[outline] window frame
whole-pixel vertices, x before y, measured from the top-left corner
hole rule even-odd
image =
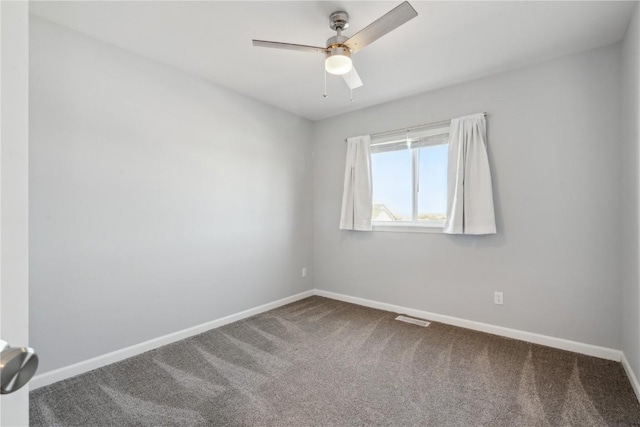
[[[448,145],[448,141],[445,143],[440,143],[424,144],[421,146],[406,148],[411,151],[411,157],[412,177],[411,181],[412,191],[412,221],[376,221],[372,219],[372,230],[386,232],[407,232],[430,233],[442,233],[446,220],[440,221],[418,221],[419,209],[418,203],[419,191],[419,174],[420,148],[427,146]],[[447,124],[436,128],[428,129],[427,134],[440,135],[446,134],[448,139],[448,135],[451,127]],[[379,144],[386,144],[403,141],[409,144],[414,140],[407,135],[401,139],[385,142]],[[371,145],[372,147],[376,145],[372,139]],[[373,156],[378,153],[372,153]]]

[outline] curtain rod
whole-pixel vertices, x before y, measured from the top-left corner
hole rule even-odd
[[[434,126],[448,123],[454,119],[445,120],[436,122],[422,124],[405,128],[396,129],[394,130],[386,131],[370,134],[371,137],[384,135],[386,134],[390,134],[402,131],[408,131],[419,128],[429,126]],[[489,116],[487,112],[482,113],[485,117]],[[346,142],[348,141],[348,137],[345,141]]]

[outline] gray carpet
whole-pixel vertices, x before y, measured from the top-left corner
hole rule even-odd
[[[35,426],[191,426],[217,425],[242,426],[352,426],[375,425],[414,426],[640,426],[640,407],[620,363],[599,359],[437,323],[426,328],[393,320],[396,314],[318,297],[312,297],[31,392],[31,423]]]

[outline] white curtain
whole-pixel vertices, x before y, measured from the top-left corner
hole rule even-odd
[[[476,235],[496,233],[491,177],[486,144],[486,122],[484,114],[480,113],[451,120],[449,143],[448,166],[448,196],[447,217],[443,232],[450,234],[472,234]]]
[[[372,203],[372,189],[370,143],[370,136],[364,136],[352,137],[347,140],[347,150],[342,207],[340,225],[340,229],[367,231],[371,231]]]

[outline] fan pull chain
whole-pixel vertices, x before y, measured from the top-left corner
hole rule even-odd
[[[324,90],[323,97],[326,98],[328,97],[327,90],[327,72],[325,68],[324,77]]]

